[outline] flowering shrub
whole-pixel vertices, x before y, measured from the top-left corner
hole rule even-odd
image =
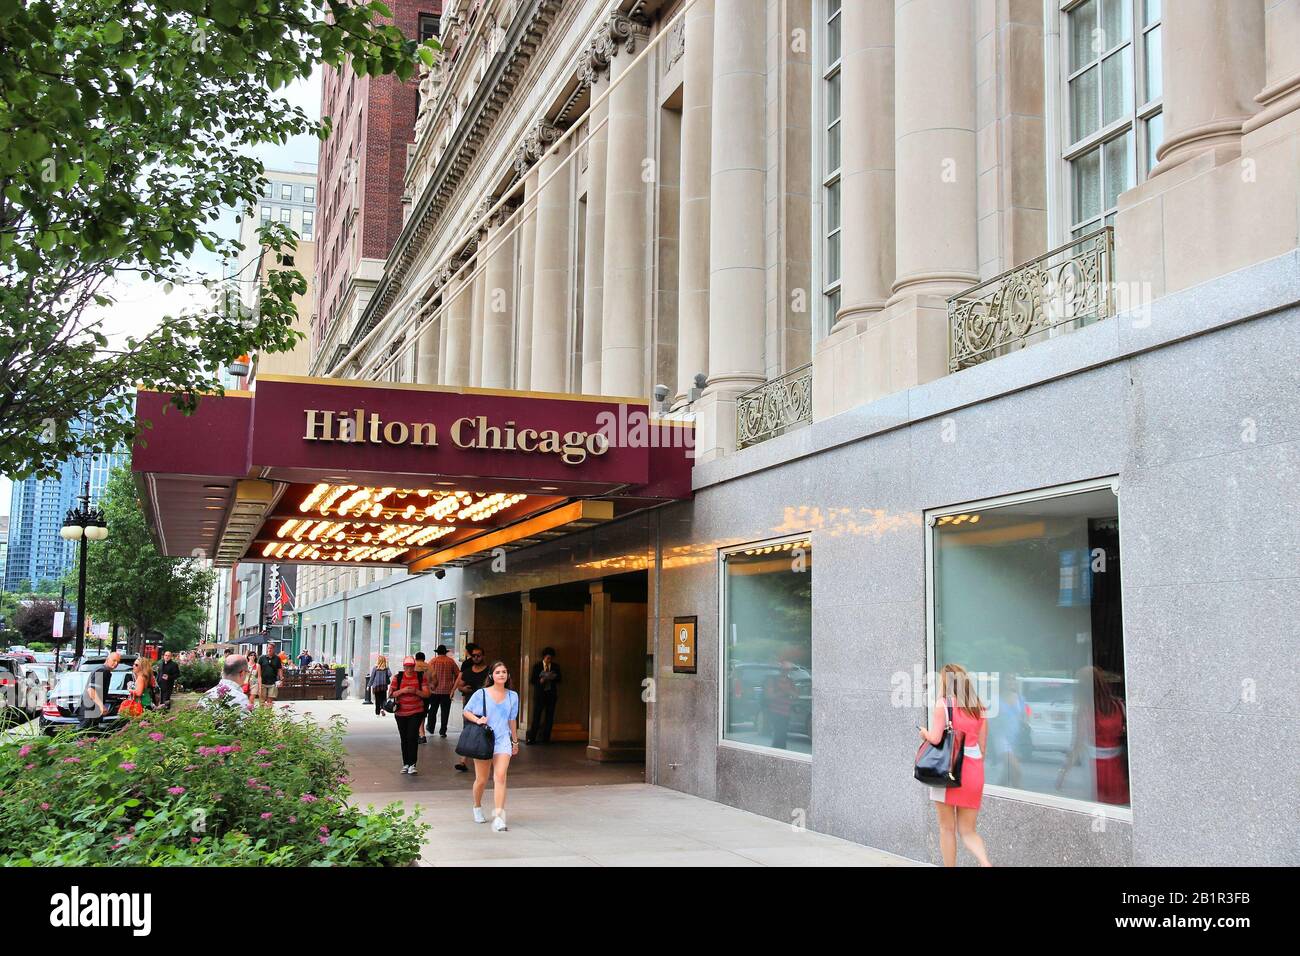
[[[178,681],[178,688],[182,690],[195,691],[204,691],[216,685],[221,680],[221,666],[219,662],[208,660],[197,660],[199,661],[181,663]]]
[[[55,739],[37,738],[0,746],[0,865],[203,865],[207,866],[404,865],[418,857],[424,826],[396,805],[368,813],[350,804],[340,722],[325,729],[265,707],[243,716],[228,708],[197,708],[159,717],[149,714],[108,737],[62,734]]]

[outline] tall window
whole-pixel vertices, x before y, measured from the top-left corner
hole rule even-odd
[[[1095,481],[934,512],[929,515],[933,671],[949,663],[961,664],[972,676],[989,718],[985,785],[1016,790],[1018,797],[1056,804],[1068,799],[1121,808],[1129,807],[1128,754],[1118,501],[1109,481]]]
[[[407,653],[413,655],[422,650],[422,608],[418,607],[408,608],[407,625]]]
[[[456,602],[452,600],[440,602],[437,606],[438,643],[451,648],[455,647]]]
[[[380,653],[386,656],[390,654],[391,628],[391,618],[389,613],[385,612],[380,616]]]
[[[291,219],[291,209],[283,206],[279,211],[280,222],[284,224],[289,224]]]
[[[314,203],[314,196],[315,188],[312,186],[305,186],[304,189],[303,201],[307,203]]]
[[[301,238],[305,240],[313,240],[314,218],[314,213],[309,210],[304,210],[302,214],[302,221]]]
[[[841,183],[840,178],[841,156],[841,0],[826,0],[823,30],[823,72],[821,168],[821,182],[823,205],[821,248],[821,280],[825,314],[825,328],[829,329],[834,324],[841,300]]]
[[[1163,137],[1161,66],[1161,0],[1086,0],[1062,4],[1067,113],[1063,120],[1065,159],[1069,169],[1070,235],[1074,237],[1113,223],[1119,194],[1143,181],[1155,162],[1155,152]]]
[[[437,38],[440,32],[440,18],[434,14],[420,13],[418,27],[419,31],[419,41],[422,43],[430,39]]]
[[[293,197],[293,189],[292,184],[281,184],[281,199],[284,201],[291,201]]]
[[[267,224],[271,222],[271,208],[268,206],[260,206],[260,219],[263,224]]]
[[[812,569],[811,541],[803,537],[744,546],[722,553],[722,651],[725,680],[722,687],[722,739],[739,744],[806,754],[812,753],[811,702]]]

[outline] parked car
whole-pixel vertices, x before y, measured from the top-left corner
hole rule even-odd
[[[1029,744],[1033,751],[1069,752],[1073,742],[1075,710],[1076,680],[1071,678],[1043,678],[1025,677],[1020,679],[1020,692],[1028,708]]]
[[[91,672],[104,663],[106,655],[85,658],[78,670],[61,672],[57,676],[53,687],[42,708],[40,719],[40,732],[51,736],[61,730],[84,729],[107,733],[117,728],[123,719],[120,714],[120,706],[127,698],[127,686],[130,680],[135,656],[123,656],[120,663],[111,676],[105,712],[92,728],[87,723],[83,708],[87,702],[85,695]]]
[[[19,706],[31,717],[36,717],[40,712],[53,686],[53,665],[37,663],[22,665],[21,672],[23,679],[23,698]]]
[[[22,671],[23,663],[12,656],[0,657],[0,730],[14,723],[26,720],[26,715],[23,706],[25,701],[24,686]]]

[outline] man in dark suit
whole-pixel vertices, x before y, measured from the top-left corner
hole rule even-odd
[[[167,707],[178,683],[180,675],[179,665],[174,659],[171,651],[164,651],[163,660],[159,669],[158,678],[160,690],[160,702],[163,707]]]
[[[529,684],[533,690],[532,720],[530,720],[526,743],[549,743],[553,726],[558,693],[558,685],[561,680],[560,670],[555,661],[555,650],[549,646],[542,650],[542,658],[533,665]]]

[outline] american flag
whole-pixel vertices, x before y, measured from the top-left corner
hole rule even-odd
[[[292,597],[283,578],[278,578],[278,586],[274,602],[272,616],[272,622],[277,624],[282,621],[286,608],[291,608],[293,603]]]

